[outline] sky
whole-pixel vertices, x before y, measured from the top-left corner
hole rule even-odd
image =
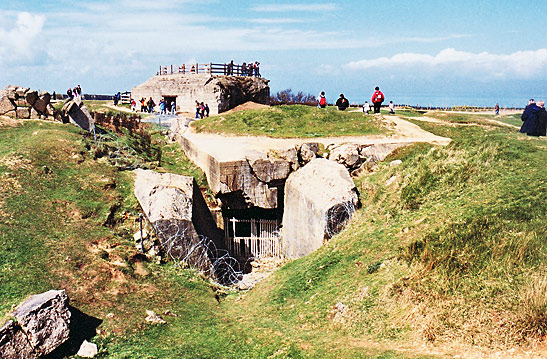
[[[1,0],[0,5],[0,89],[10,84],[59,93],[80,84],[84,93],[108,94],[128,90],[152,77],[161,65],[189,63],[219,63],[260,61],[262,75],[269,79],[272,93],[286,89],[314,94],[324,90],[332,102],[343,92],[354,104],[369,100],[375,86],[379,86],[389,100],[397,103],[450,105],[497,101],[502,105],[525,104],[528,98],[547,99],[547,0],[519,2],[513,0],[395,1],[346,0],[342,2],[326,1],[246,1],[202,0],[198,1],[100,0],[87,1]]]

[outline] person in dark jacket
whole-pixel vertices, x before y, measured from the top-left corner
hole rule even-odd
[[[531,134],[535,132],[536,124],[536,114],[540,107],[533,101],[535,100],[530,100],[523,113],[521,116],[523,123],[520,130],[521,133]]]
[[[349,101],[345,98],[343,94],[340,94],[340,96],[335,105],[337,106],[340,111],[343,111],[349,107]]]
[[[547,118],[547,112],[544,107],[544,102],[540,100],[537,104],[532,104],[526,107],[531,107],[525,117],[526,109],[522,116],[524,121],[524,122],[519,132],[525,133],[529,136],[546,136]]]

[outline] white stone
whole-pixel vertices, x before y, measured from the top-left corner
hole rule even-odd
[[[96,344],[88,342],[87,340],[84,340],[77,353],[78,356],[85,358],[93,358],[98,353],[98,349]]]

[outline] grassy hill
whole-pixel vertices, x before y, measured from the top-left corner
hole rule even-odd
[[[389,134],[390,130],[379,118],[359,112],[339,111],[333,106],[322,109],[312,106],[296,105],[283,105],[259,109],[254,109],[218,115],[196,121],[192,123],[193,128],[198,132],[225,133],[241,135],[258,135],[289,138],[296,137],[312,137],[380,134]]]
[[[363,204],[346,229],[313,254],[288,263],[250,292],[221,292],[192,270],[175,267],[172,263],[146,262],[134,248],[132,235],[137,229],[138,205],[132,195],[132,177],[130,171],[119,171],[106,156],[98,158],[91,139],[70,125],[30,121],[14,126],[0,126],[0,316],[28,295],[54,288],[67,288],[73,306],[102,321],[94,340],[98,345],[104,358],[424,358],[479,355],[514,347],[541,353],[547,333],[547,227],[547,169],[545,165],[546,138],[529,138],[512,129],[483,122],[477,116],[442,115],[443,123],[422,123],[416,115],[409,120],[436,134],[454,139],[446,148],[421,143],[400,150],[380,165],[376,173],[355,179]],[[139,155],[141,163],[163,170],[192,174],[203,180],[203,174],[185,160],[177,146],[165,144],[153,133],[150,146],[162,151],[161,164],[144,152]],[[144,322],[146,308],[163,314],[167,309],[177,316],[163,315],[168,324],[151,325]],[[114,141],[130,144],[141,140],[128,134]],[[392,159],[402,159],[401,166],[388,165]]]

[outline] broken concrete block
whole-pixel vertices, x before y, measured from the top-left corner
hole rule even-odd
[[[0,115],[4,115],[8,113],[9,112],[15,112],[16,108],[15,104],[14,104],[13,100],[10,100],[4,93],[4,97],[0,95]]]
[[[29,119],[31,110],[29,107],[18,107],[16,111],[16,118],[21,119]]]
[[[26,335],[15,321],[9,320],[0,330],[0,358],[5,359],[19,359],[36,358],[33,352],[33,348],[29,342]]]
[[[87,131],[91,131],[94,125],[94,121],[86,107],[84,106],[83,101],[79,98],[75,98],[74,100],[70,100],[66,102],[62,109],[62,113],[69,118],[70,122],[74,123],[83,129]]]
[[[300,146],[299,151],[299,156],[302,163],[305,164],[312,160],[312,159],[316,158],[318,150],[319,150],[319,144],[317,143],[311,142],[309,143],[305,143]]]
[[[357,190],[345,167],[342,165],[326,159],[316,158],[300,169],[290,174],[285,184],[284,208],[282,236],[282,246],[284,255],[289,258],[297,258],[307,255],[320,247],[324,242],[343,229],[359,202]]]
[[[37,91],[30,91],[26,93],[25,98],[26,102],[32,107],[39,98]]]

